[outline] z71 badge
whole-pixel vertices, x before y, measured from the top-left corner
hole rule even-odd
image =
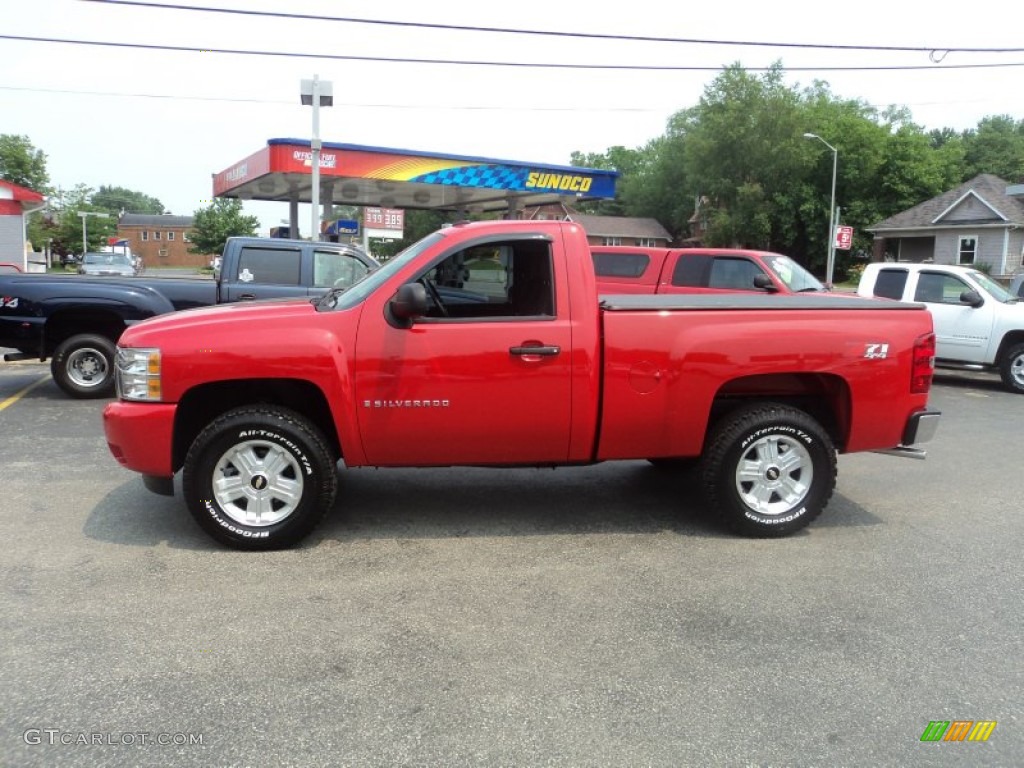
[[[18,297],[0,297],[0,308],[9,308],[13,309],[18,307],[19,301]]]
[[[865,345],[864,359],[883,359],[887,358],[889,345],[885,343],[871,343]]]

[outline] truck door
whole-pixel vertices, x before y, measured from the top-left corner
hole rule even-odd
[[[518,239],[505,237],[476,243],[444,255],[407,282],[421,282],[432,300],[428,314],[406,329],[386,321],[386,305],[392,295],[371,295],[363,310],[357,341],[355,390],[359,426],[367,462],[373,465],[539,464],[567,460],[571,418],[571,373],[572,343],[567,290],[561,280],[556,286],[553,248],[549,239],[536,236]]]
[[[992,298],[988,296],[985,304],[976,308],[961,302],[960,297],[964,291],[973,290],[972,286],[965,282],[958,276],[941,272],[920,271],[918,275],[913,300],[926,304],[932,315],[936,337],[936,357],[965,362],[984,363],[995,317]]]

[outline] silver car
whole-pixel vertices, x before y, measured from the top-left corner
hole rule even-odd
[[[135,265],[130,257],[124,254],[109,252],[91,252],[85,254],[78,267],[78,274],[93,276],[133,276],[137,274]]]

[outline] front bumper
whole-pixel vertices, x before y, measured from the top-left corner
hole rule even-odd
[[[172,478],[174,473],[172,463],[173,430],[176,410],[176,404],[123,402],[118,400],[107,405],[103,412],[103,424],[108,446],[115,459],[124,467],[157,478]]]

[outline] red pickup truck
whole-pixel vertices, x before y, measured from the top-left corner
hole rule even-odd
[[[935,353],[931,317],[923,306],[855,297],[725,295],[597,297],[593,265],[584,230],[570,222],[495,221],[456,225],[429,235],[348,289],[337,289],[321,297],[197,309],[145,320],[123,333],[117,351],[117,400],[104,409],[105,439],[121,465],[141,473],[149,490],[170,494],[179,469],[187,505],[202,529],[226,545],[249,550],[288,547],[309,533],[335,501],[339,460],[347,467],[580,465],[615,459],[683,460],[699,458],[706,497],[728,525],[744,535],[777,536],[800,530],[823,511],[836,482],[836,453],[875,450],[922,457],[914,444],[930,440],[940,415],[927,406]]]
[[[632,294],[711,293],[744,291],[785,294],[826,292],[826,287],[805,269],[788,256],[772,252],[738,249],[683,248],[679,249],[631,246],[591,246],[599,294]]]

